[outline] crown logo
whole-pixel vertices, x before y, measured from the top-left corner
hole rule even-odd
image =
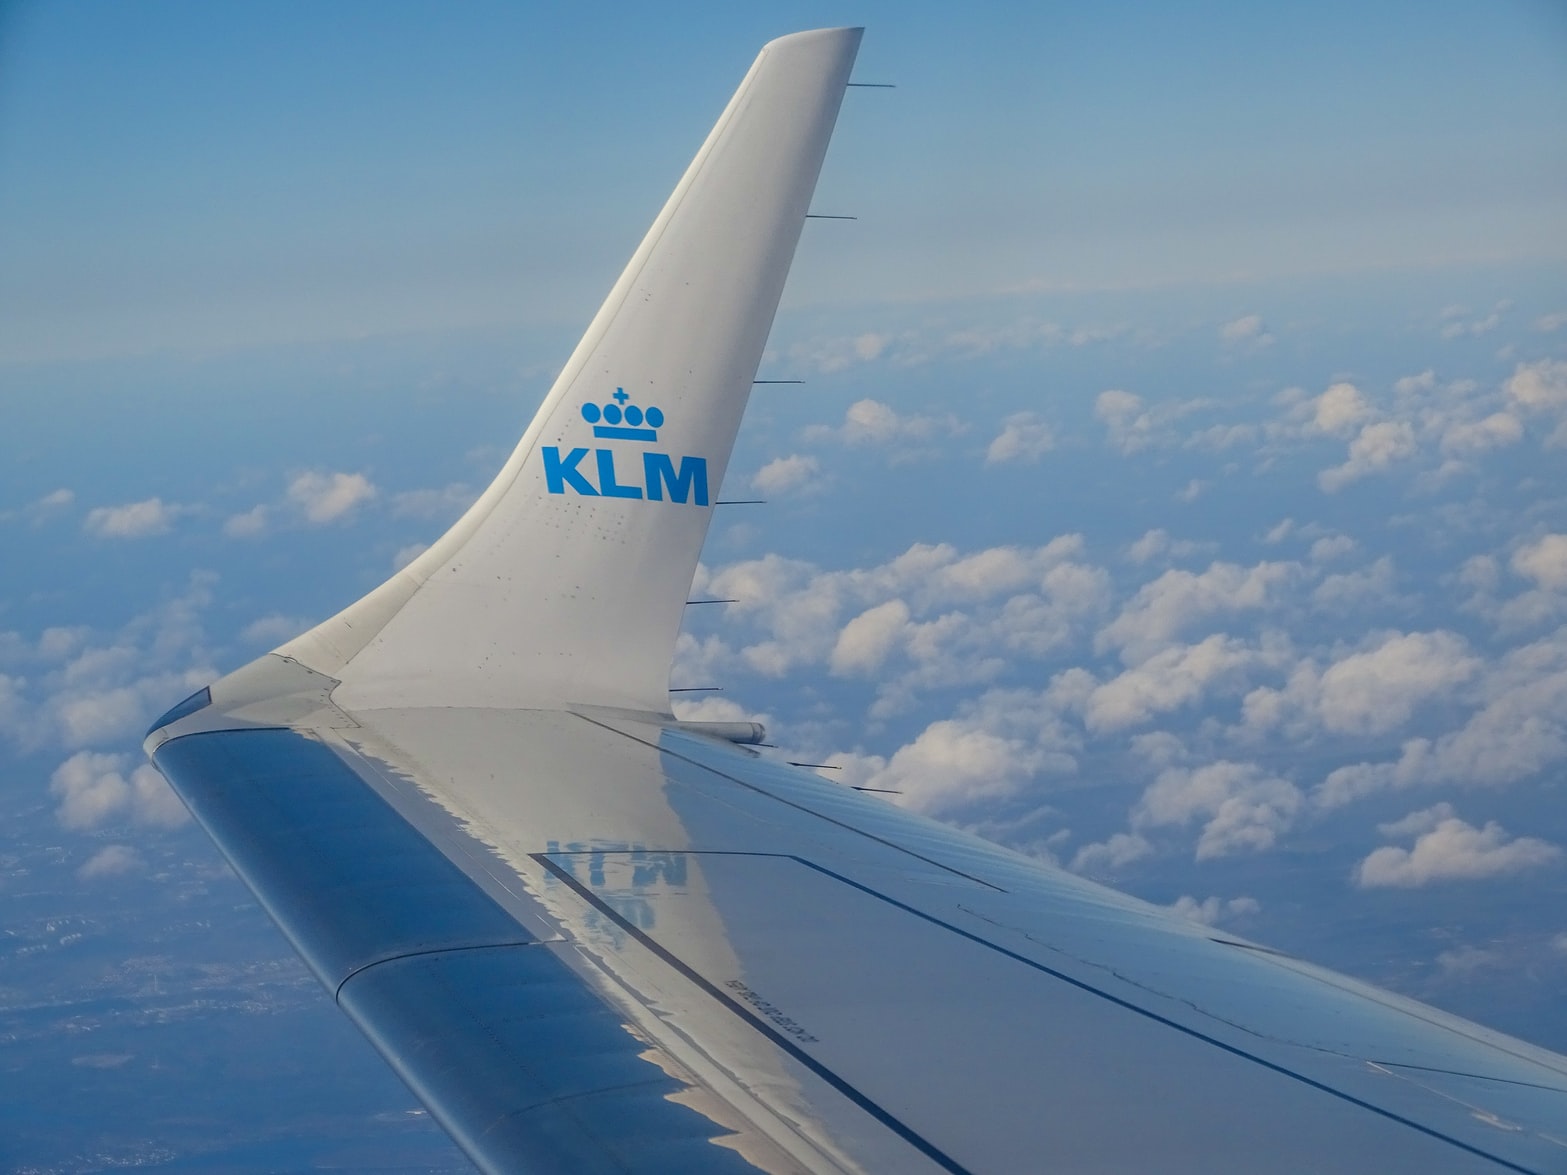
[[[636,405],[626,403],[631,397],[623,388],[618,388],[611,398],[614,402],[603,404],[584,403],[580,409],[583,419],[593,425],[593,436],[600,438],[652,442],[657,440],[657,431],[665,422],[664,413],[657,407],[642,408]]]

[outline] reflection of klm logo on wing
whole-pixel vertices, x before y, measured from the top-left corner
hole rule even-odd
[[[584,468],[590,449],[576,446],[563,456],[558,446],[542,446],[547,491],[552,494],[574,493],[581,496],[645,499],[706,507],[709,503],[706,458],[691,456],[680,456],[678,468],[669,454],[646,449],[641,452],[641,485],[618,480],[627,473],[624,467],[617,473],[615,448],[594,448],[592,466]],[[629,394],[618,387],[610,402],[601,406],[587,402],[580,409],[583,419],[592,425],[595,439],[655,443],[665,419],[662,409],[628,404]],[[619,455],[629,465],[632,455],[622,448]]]

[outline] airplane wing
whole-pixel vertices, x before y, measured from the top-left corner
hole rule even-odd
[[[767,44],[637,251],[499,476],[458,523],[415,562],[345,611],[175,707],[147,737],[151,757],[337,1002],[479,1167],[494,1172],[985,1171],[1557,1172],[1567,1170],[1567,1059],[1165,912],[756,753],[757,727],[675,721],[666,679],[693,572],[856,52],[859,29],[801,32]]]

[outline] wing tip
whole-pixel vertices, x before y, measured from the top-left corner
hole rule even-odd
[[[863,36],[865,26],[840,26],[805,30],[783,35],[767,42],[762,49],[764,53],[787,47],[803,46],[814,42],[826,40],[852,40],[857,43]]]

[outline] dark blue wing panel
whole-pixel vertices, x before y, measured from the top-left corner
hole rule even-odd
[[[736,1152],[712,1145],[713,1122],[666,1099],[686,1088],[637,1055],[645,1049],[545,944],[415,955],[365,970],[345,984],[339,1002],[427,1105],[444,1104],[443,1123],[468,1154],[505,1156],[507,1170],[721,1172],[754,1170]]]
[[[155,750],[154,761],[330,991],[358,969],[388,958],[416,952],[529,941],[533,937],[367,786],[326,745],[287,729],[259,729],[197,734],[171,740]]]
[[[689,1088],[647,1057],[647,1047],[556,952],[561,948],[533,937],[323,744],[287,729],[255,729],[187,735],[160,745],[154,761],[328,989],[435,1116],[483,1170],[599,1172],[638,1170],[724,1174],[755,1169],[738,1152],[711,1141],[728,1133],[707,1117],[670,1099]]]

